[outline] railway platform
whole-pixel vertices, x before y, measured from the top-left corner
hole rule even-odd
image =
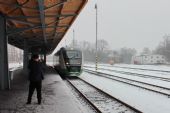
[[[40,105],[37,104],[36,92],[35,91],[32,99],[32,103],[28,105],[26,104],[28,93],[28,89],[29,83],[27,79],[27,76],[23,73],[22,69],[16,71],[14,75],[14,78],[11,84],[11,89],[9,90],[0,90],[0,113],[86,113],[86,111],[76,99],[70,91],[70,90],[64,82],[60,77],[54,70],[53,68],[49,67],[46,68],[45,78],[42,83],[42,104]]]

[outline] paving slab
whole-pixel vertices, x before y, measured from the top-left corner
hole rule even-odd
[[[11,88],[10,90],[6,90],[0,91],[0,113],[87,113],[87,112],[70,91],[70,90],[64,82],[60,77],[54,70],[54,69],[48,67],[45,76],[45,78],[42,83],[42,104],[40,105],[37,104],[36,92],[35,91],[32,99],[32,103],[29,105],[26,104],[27,97],[28,93],[28,89],[29,83],[27,79],[28,77],[23,72],[21,69],[16,72],[13,80],[11,84]]]

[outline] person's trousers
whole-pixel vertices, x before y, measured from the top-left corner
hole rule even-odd
[[[30,104],[32,97],[32,96],[34,92],[35,88],[37,92],[37,94],[38,103],[41,103],[41,97],[42,99],[41,95],[41,91],[42,83],[41,81],[35,82],[30,81],[29,90],[28,98],[27,102],[29,102]]]

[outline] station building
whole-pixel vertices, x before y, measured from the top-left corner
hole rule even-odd
[[[146,55],[133,56],[132,59],[132,64],[147,64],[145,65],[150,64],[166,64],[167,63],[166,58],[164,55],[160,55],[154,54],[153,55],[145,54]]]

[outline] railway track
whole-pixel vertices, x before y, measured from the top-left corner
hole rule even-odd
[[[162,72],[170,73],[170,71],[162,70],[151,69],[137,68],[130,67],[118,66],[108,66],[106,67],[111,67],[122,68],[131,69],[140,70],[149,71]],[[107,66],[105,65],[104,65],[102,66]]]
[[[79,78],[75,78],[77,79],[66,79],[68,82],[81,96],[83,98],[99,113],[130,113],[142,113],[141,111],[118,99],[110,95],[98,88]]]
[[[143,74],[133,72],[121,71],[116,70],[112,69],[100,68],[97,69],[111,71],[112,72],[124,74],[132,76],[134,76],[146,78],[150,78],[159,80],[163,81],[170,82],[170,78],[162,77],[155,76],[151,75]],[[95,67],[91,67],[89,68],[93,68]],[[87,67],[89,66],[84,66]]]
[[[114,75],[104,73],[100,72],[98,72],[90,70],[85,69],[84,71],[86,71],[86,72],[94,74],[99,76],[104,77],[108,79],[109,79],[123,83],[133,86],[148,90],[153,92],[158,93],[162,95],[164,95],[170,97],[170,88],[160,86],[151,84],[149,83],[139,81],[126,78]]]

